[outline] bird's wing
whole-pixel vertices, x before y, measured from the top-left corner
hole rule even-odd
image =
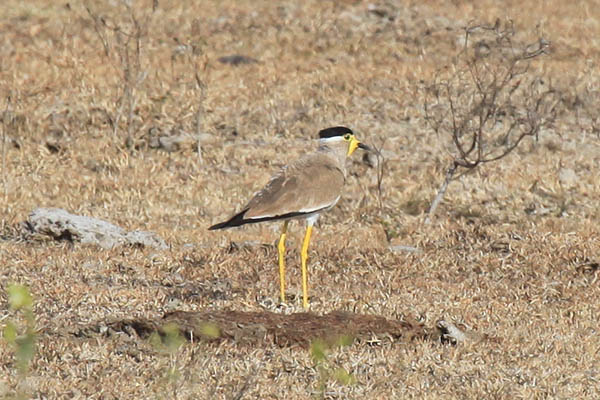
[[[345,180],[344,173],[334,158],[322,153],[313,153],[284,168],[270,180],[268,184],[251,199],[246,208],[245,219],[256,219],[294,214],[295,215],[314,212],[332,207],[338,201]]]

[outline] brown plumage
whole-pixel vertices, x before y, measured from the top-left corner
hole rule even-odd
[[[341,166],[336,158],[324,151],[319,151],[307,155],[280,170],[268,183],[263,189],[256,193],[242,210],[227,221],[210,227],[211,230],[237,226],[249,223],[254,223],[275,220],[302,218],[322,212],[334,206],[338,200],[345,181],[345,168]]]

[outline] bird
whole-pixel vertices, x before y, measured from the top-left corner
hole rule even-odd
[[[262,189],[255,193],[245,206],[226,221],[210,226],[208,230],[216,230],[269,221],[284,221],[278,244],[278,256],[281,302],[285,304],[285,243],[290,220],[306,220],[306,230],[301,250],[302,288],[304,309],[309,309],[308,290],[308,275],[307,268],[308,250],[313,227],[320,215],[334,207],[339,200],[346,180],[346,159],[358,148],[368,151],[373,150],[358,140],[350,128],[343,126],[334,126],[319,131],[318,146],[316,150],[281,168]]]

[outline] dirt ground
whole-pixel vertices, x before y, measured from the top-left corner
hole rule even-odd
[[[0,397],[115,399],[177,398],[270,399],[501,398],[600,398],[600,249],[599,110],[600,102],[600,18],[596,1],[327,1],[134,1],[132,10],[118,2],[70,2],[5,0],[0,15],[0,108],[2,115],[0,210],[0,325],[25,323],[21,313],[10,309],[6,290],[11,283],[26,284],[34,298],[37,348],[26,374],[18,374],[12,344],[0,339]],[[529,73],[545,78],[564,99],[557,120],[534,140],[528,138],[509,157],[483,166],[453,182],[430,225],[423,221],[452,157],[446,140],[434,134],[424,119],[422,87],[456,56],[467,24],[494,24],[497,18],[504,25],[512,21],[518,43],[535,43],[541,36],[551,44],[549,53],[532,61]],[[277,242],[280,224],[264,224],[213,233],[206,228],[230,216],[283,165],[315,147],[318,129],[336,125],[350,126],[365,143],[381,147],[387,163],[379,193],[376,168],[358,152],[348,163],[349,175],[341,201],[316,225],[309,254],[311,314],[302,314],[299,261],[304,226],[293,222],[288,241],[288,305],[278,306]],[[153,231],[169,242],[170,250],[124,247],[109,249],[24,235],[21,224],[36,207],[56,207],[106,220],[125,228]],[[437,334],[440,321],[469,332],[465,341],[445,341]],[[326,340],[327,327],[341,338],[347,325],[351,341]],[[174,321],[189,340],[183,341],[167,326]]]

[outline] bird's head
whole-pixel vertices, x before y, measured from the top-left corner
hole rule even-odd
[[[323,129],[319,133],[319,139],[321,143],[330,147],[340,147],[344,148],[346,152],[346,156],[349,156],[358,148],[368,151],[372,151],[370,147],[360,142],[355,136],[352,130],[346,127],[340,126]]]

